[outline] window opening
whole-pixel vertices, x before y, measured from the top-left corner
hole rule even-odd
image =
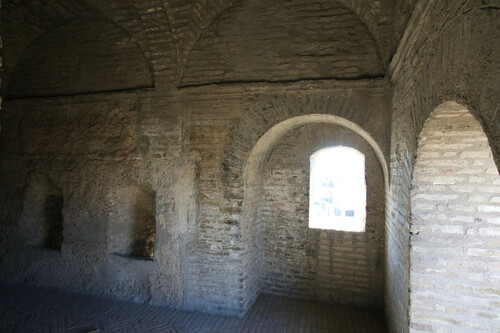
[[[342,231],[361,232],[365,231],[366,203],[365,158],[363,154],[355,149],[342,146],[320,149],[310,157],[310,194],[309,217],[309,227],[314,228],[338,230]]]

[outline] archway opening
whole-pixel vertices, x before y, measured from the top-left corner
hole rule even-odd
[[[498,300],[498,237],[500,233],[498,226],[500,215],[500,179],[487,138],[480,124],[463,106],[453,102],[447,102],[438,107],[430,114],[420,135],[416,162],[413,174],[411,200],[412,218],[411,222],[410,273],[410,327],[425,327],[425,331],[452,331],[475,330],[494,331],[492,318],[496,318],[495,305]]]
[[[324,300],[380,309],[383,305],[384,274],[385,196],[387,185],[387,167],[383,153],[374,139],[358,125],[339,117],[322,114],[313,114],[289,119],[276,125],[261,137],[252,150],[245,166],[242,229],[243,243],[246,249],[243,259],[245,282],[243,291],[249,306],[261,292],[307,299]],[[370,215],[370,225],[365,232],[349,232],[337,230],[325,230],[309,228],[309,178],[310,156],[319,150],[341,145],[370,155],[370,169],[376,182],[368,184],[371,195],[364,195],[372,200],[366,207]],[[337,264],[352,268],[335,277],[335,283],[331,283],[333,275],[339,272]],[[350,255],[342,252],[342,248],[357,258],[351,265],[345,259]],[[298,134],[303,130],[320,140],[311,140]],[[327,261],[320,260],[326,255]],[[309,144],[307,148],[300,145]],[[364,146],[361,150],[357,145]]]

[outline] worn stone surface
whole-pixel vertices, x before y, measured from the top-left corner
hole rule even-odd
[[[7,66],[3,76],[8,82],[21,55],[28,45],[39,35],[48,29],[59,26],[82,16],[96,16],[115,23],[128,32],[139,46],[153,68],[156,86],[171,87],[179,85],[185,68],[189,62],[191,51],[197,48],[198,41],[210,42],[201,37],[217,25],[220,18],[235,7],[246,6],[255,6],[256,1],[213,0],[206,1],[192,0],[187,1],[165,0],[129,1],[101,1],[97,0],[75,1],[61,0],[35,1],[9,0],[4,4],[2,29],[5,33]],[[403,5],[398,4],[394,5],[392,0],[379,1],[341,0],[333,6],[342,7],[349,12],[354,23],[344,27],[348,30],[353,29],[375,40],[384,68],[390,59],[390,53],[404,28],[410,9],[402,10]],[[306,2],[295,1],[276,8],[281,13],[282,6],[301,4],[301,11],[307,27],[308,8],[331,7],[331,2]],[[345,31],[333,29],[325,41],[339,45],[335,41],[355,36],[355,34],[345,35]],[[277,31],[282,31],[290,37],[301,31],[297,27],[289,26],[290,29],[283,29],[286,25],[275,24]],[[344,75],[340,69],[343,65],[332,66],[325,63],[322,68],[337,68],[336,75]],[[293,64],[290,68],[297,67],[295,74],[291,72],[288,76],[297,77],[297,70],[306,73],[300,64]],[[267,20],[263,20],[263,25],[276,20],[272,10]],[[265,72],[261,73],[247,72],[262,79],[270,75]],[[305,52],[311,54],[310,58],[321,59],[321,55],[306,49]],[[308,72],[319,74],[317,66],[309,66]],[[231,53],[227,50],[221,50],[223,59],[229,57]],[[337,15],[321,19],[334,22]],[[286,43],[287,38],[282,43],[296,49],[297,44]],[[261,45],[253,43],[254,48],[260,49]],[[374,66],[370,64],[361,64],[365,68]],[[413,0],[408,2],[408,7],[413,6]],[[305,47],[304,42],[298,42],[299,46]],[[338,34],[344,35],[343,38],[334,37]],[[349,54],[345,49],[340,53]],[[226,70],[233,71],[230,67],[226,66]],[[398,23],[391,26],[392,20]],[[303,51],[299,55],[307,55]],[[332,76],[321,74],[322,77]],[[356,57],[364,56],[358,53]],[[357,45],[355,49],[361,50]],[[285,56],[282,61],[287,61]],[[349,76],[353,76],[352,70]]]
[[[287,223],[304,219],[304,201],[294,201],[306,178],[307,165],[282,154],[286,147],[307,161],[305,143],[293,136],[300,126],[341,126],[364,138],[363,145],[373,151],[383,177],[368,177],[377,196],[376,210],[386,209],[385,227],[357,240],[322,233],[314,241],[317,250],[309,248],[293,258],[317,263],[316,267],[336,262],[326,252],[350,257],[353,247],[336,250],[340,244],[355,244],[363,254],[348,274],[364,275],[358,282],[365,287],[369,271],[369,287],[348,293],[353,284],[341,286],[329,270],[313,274],[280,275],[275,286],[279,294],[332,300],[381,307],[380,291],[385,290],[384,306],[391,332],[409,332],[412,271],[410,242],[412,177],[419,135],[429,114],[446,100],[462,103],[482,125],[498,168],[500,152],[499,72],[500,46],[498,6],[494,1],[381,0],[281,1],[269,4],[256,0],[165,0],[131,1],[3,0],[1,20],[2,50],[2,97],[12,97],[3,103],[0,119],[0,281],[42,286],[241,317],[270,285],[265,283],[274,258],[279,272],[289,270],[283,257],[270,255],[274,250],[266,236],[283,241],[275,246],[308,248],[296,240],[309,232],[297,227],[289,239],[262,227],[278,222],[279,207],[271,206],[272,198],[286,197]],[[492,307],[498,307],[498,281],[490,278],[483,288]],[[478,219],[496,214],[497,198],[477,206]],[[290,179],[276,163],[288,158],[297,178]],[[471,250],[472,262],[492,254],[479,247]],[[475,313],[467,326],[485,322],[485,312]],[[477,237],[494,238],[495,229],[477,229]],[[333,134],[310,130],[321,141],[335,138]],[[469,199],[479,203],[486,196],[478,190]],[[295,276],[310,287],[290,287]],[[479,183],[484,175],[479,173],[468,180]],[[285,137],[295,144],[279,148]],[[288,184],[281,193],[272,183]],[[385,248],[380,248],[380,237],[385,234]],[[472,151],[466,158],[482,159]],[[379,199],[386,190],[386,204]],[[329,288],[324,294],[318,292],[320,287]],[[432,325],[419,330],[433,331]]]
[[[119,333],[130,331],[138,332],[157,333],[173,332],[177,333],[200,332],[238,333],[251,331],[258,332],[285,332],[338,333],[385,333],[386,329],[382,312],[323,302],[317,302],[267,295],[262,295],[244,318],[236,318],[178,310],[171,308],[125,302],[79,294],[67,293],[47,288],[32,288],[0,285],[0,328],[4,333],[54,330],[63,332],[80,333],[102,332]]]
[[[152,93],[134,93],[51,99],[41,102],[36,100],[10,101],[10,110],[3,113],[3,122],[9,129],[2,132],[4,139],[3,182],[5,209],[1,209],[11,235],[17,235],[9,246],[20,247],[12,256],[5,255],[4,267],[10,267],[4,278],[10,281],[55,286],[65,289],[171,305],[184,308],[238,315],[243,315],[261,291],[259,271],[245,265],[245,260],[260,260],[247,240],[261,235],[255,226],[243,223],[241,182],[244,170],[238,159],[245,159],[258,136],[245,137],[252,125],[258,133],[264,133],[277,121],[304,114],[304,110],[313,113],[328,113],[341,115],[368,129],[384,151],[388,151],[387,125],[389,117],[385,84],[376,80],[347,85],[341,83],[307,84],[291,85],[283,91],[280,86],[228,87],[213,92],[204,87],[182,92],[181,96],[159,96]],[[28,213],[27,208],[41,211],[43,207],[28,205],[30,196],[41,197],[49,190],[30,190],[30,174],[43,174],[63,193],[64,238],[61,253],[53,253],[40,248],[29,248],[18,229],[19,221],[27,221],[36,227],[39,215]],[[141,261],[133,258],[130,242],[134,237],[134,204],[151,191],[156,191],[156,229],[154,261]],[[37,264],[47,260],[56,263],[61,257],[67,269],[55,275]],[[362,117],[355,112],[366,98],[373,101]],[[246,123],[247,119],[257,119],[266,113],[270,119],[253,125]],[[20,136],[17,145],[8,145],[7,137]],[[59,131],[58,139],[52,139],[48,131]],[[28,263],[29,270],[14,263],[19,261]],[[33,254],[38,252],[53,259],[42,259]],[[161,105],[168,105],[170,112],[166,113]],[[246,286],[253,286],[252,293],[247,293]],[[84,250],[86,260],[79,257]],[[239,110],[252,110],[252,114]],[[187,114],[182,120],[183,109]],[[269,110],[275,108],[274,116]]]

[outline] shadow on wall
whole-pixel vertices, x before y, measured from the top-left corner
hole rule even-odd
[[[153,87],[154,81],[151,66],[139,46],[134,40],[129,33],[111,21],[97,17],[81,17],[62,25],[55,27],[44,32],[26,48],[15,67],[8,89],[8,98],[23,98],[108,92]]]
[[[20,236],[23,244],[38,247],[43,247],[54,250],[61,251],[63,241],[64,223],[64,214],[63,216],[64,200],[61,190],[53,183],[47,175],[42,175],[38,174],[33,176],[30,180],[26,189],[22,212],[19,225]]]
[[[63,237],[63,213],[62,215],[63,204],[64,204],[62,195],[58,194],[51,194],[46,197],[44,207],[43,206],[44,213],[44,217],[43,221],[44,225],[44,229],[46,230],[45,237],[45,247],[60,251],[61,249]]]
[[[137,185],[133,185],[120,188],[111,194],[111,207],[107,241],[108,245],[108,252],[119,255],[152,260],[154,256],[154,252],[156,232],[156,207],[155,192],[143,186]]]

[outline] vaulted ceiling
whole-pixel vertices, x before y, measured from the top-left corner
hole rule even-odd
[[[273,81],[324,78],[353,78],[382,75],[396,48],[416,0],[283,0],[270,2],[262,0],[78,0],[3,0],[2,26],[4,58],[3,87],[9,84],[14,69],[31,43],[43,33],[64,25],[75,19],[85,22],[84,16],[113,22],[128,33],[150,63],[157,84],[175,87],[186,85],[240,81]]]

